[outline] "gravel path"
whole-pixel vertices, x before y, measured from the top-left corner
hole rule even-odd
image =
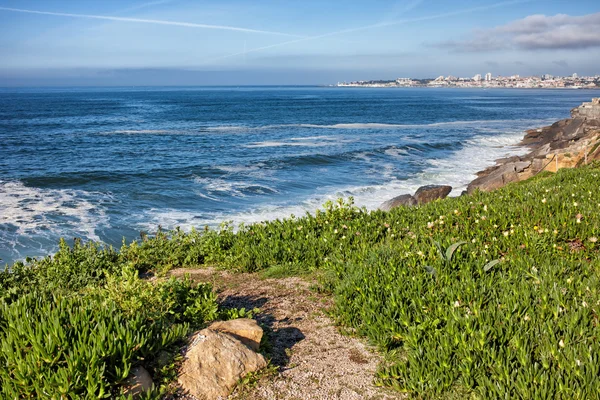
[[[238,388],[230,399],[287,399],[291,400],[326,399],[397,399],[403,396],[373,385],[373,377],[381,358],[358,339],[341,335],[324,312],[331,304],[330,298],[310,290],[310,283],[298,277],[274,279],[264,279],[255,274],[230,273],[209,268],[205,269],[181,269],[172,271],[171,275],[180,276],[188,273],[195,281],[212,282],[219,295],[220,301],[226,306],[251,308],[261,308],[256,318],[265,329],[271,348],[268,349],[272,364],[278,368],[278,373],[260,380],[255,386]]]

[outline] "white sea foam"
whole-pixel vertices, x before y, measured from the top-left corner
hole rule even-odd
[[[395,147],[391,147],[391,148],[385,150],[384,153],[390,156],[399,158],[405,156],[409,154],[408,150],[404,149],[399,149]]]
[[[104,209],[99,203],[113,200],[108,195],[77,190],[55,189],[43,189],[25,186],[21,181],[0,181],[0,249],[11,249],[17,256],[22,240],[37,242],[42,248],[44,239],[49,239],[54,246],[58,237],[79,237],[99,241],[97,229],[108,224],[108,219]]]
[[[256,126],[252,126],[230,125],[205,127],[203,129],[207,131],[226,132],[256,131],[277,129],[294,128],[307,128],[314,129],[335,130],[339,129],[344,130],[370,130],[393,129],[423,129],[435,127],[454,126],[469,126],[478,127],[485,125],[506,124],[508,123],[513,124],[517,123],[522,125],[531,123],[531,120],[506,120],[464,120],[440,122],[424,124],[399,124],[368,122],[360,122],[329,124],[311,124],[307,123],[293,124],[279,124]],[[552,120],[538,120],[538,122],[548,122]]]
[[[253,193],[258,194],[279,193],[276,189],[263,184],[254,183],[246,181],[233,181],[220,178],[194,177],[194,182],[200,185],[201,189],[196,190],[195,193],[203,197],[214,200],[218,200],[218,196],[246,197],[250,191]]]
[[[267,220],[288,218],[292,215],[301,216],[308,212],[312,213],[327,201],[350,196],[354,197],[356,205],[372,210],[377,208],[381,203],[400,194],[413,193],[421,186],[429,184],[442,184],[454,186],[451,196],[458,196],[475,177],[477,172],[493,164],[496,159],[514,155],[524,154],[529,150],[518,145],[523,135],[521,129],[492,136],[476,137],[467,141],[464,147],[447,158],[426,160],[427,166],[422,172],[407,180],[396,179],[394,165],[386,162],[379,164],[373,164],[380,176],[386,179],[385,183],[377,185],[342,187],[334,191],[315,193],[312,197],[300,200],[294,204],[280,204],[272,203],[260,205],[252,209],[238,212],[211,212],[201,214],[176,210],[150,210],[145,217],[149,228],[154,230],[157,225],[174,227],[179,226],[185,229],[202,227],[206,225],[215,227],[224,221],[232,221],[236,224],[249,224]],[[225,185],[222,190],[231,190],[235,192],[236,188],[229,188],[227,183],[220,182]],[[364,153],[363,161],[372,161]],[[396,157],[396,152],[392,151],[389,156]]]
[[[287,142],[281,141],[265,141],[261,142],[257,142],[244,145],[243,147],[250,148],[257,148],[280,147],[321,147],[330,146],[335,143],[327,142],[320,142],[298,141],[291,141]]]

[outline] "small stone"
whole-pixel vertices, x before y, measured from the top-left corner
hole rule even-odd
[[[129,377],[126,380],[123,385],[125,395],[131,395],[135,398],[141,395],[147,391],[152,390],[153,386],[153,382],[151,377],[145,368],[141,366],[137,366],[131,370]]]
[[[263,334],[263,330],[255,320],[247,318],[241,318],[237,319],[224,321],[219,321],[214,323],[209,326],[209,329],[216,331],[230,334],[255,351],[258,351]]]

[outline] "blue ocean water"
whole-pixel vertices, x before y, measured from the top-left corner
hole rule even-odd
[[[541,126],[569,116],[569,109],[600,94],[589,90],[376,89],[307,87],[192,88],[120,88],[0,89],[0,265],[29,256],[41,256],[55,250],[59,238],[81,237],[119,246],[123,236],[128,240],[138,239],[140,231],[154,232],[159,225],[166,229],[214,226],[225,220],[247,223],[314,211],[327,200],[353,195],[357,204],[372,209],[393,196],[414,191],[421,184],[440,183],[452,185],[457,196],[476,173],[500,157],[524,151],[516,146],[526,129]]]

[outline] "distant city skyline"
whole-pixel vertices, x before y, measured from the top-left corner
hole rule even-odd
[[[374,2],[309,0],[294,4],[269,0],[244,1],[240,0],[203,1],[181,0],[80,0],[0,0],[0,86],[79,85],[214,85],[323,84],[364,79],[435,78],[441,71],[454,76],[480,76],[484,82],[487,74],[530,76],[548,74],[563,76],[600,74],[600,4],[594,0],[573,2],[533,0],[492,1],[468,0],[449,2],[442,0],[407,0]]]

